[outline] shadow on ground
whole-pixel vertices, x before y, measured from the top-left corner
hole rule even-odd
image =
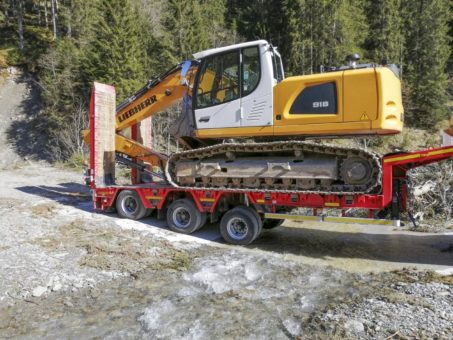
[[[330,225],[338,228],[326,228],[322,225],[317,226],[312,224],[305,227],[302,222],[296,227],[283,226],[273,230],[265,231],[250,247],[281,253],[320,258],[334,257],[349,258],[358,258],[381,261],[415,264],[427,264],[447,266],[453,266],[453,234],[447,235],[443,234],[417,233],[389,228],[378,230],[376,226],[351,226],[346,224]]]
[[[305,226],[302,222],[296,227],[284,225],[272,230],[264,230],[257,240],[246,248],[254,250],[263,250],[284,255],[301,256],[314,259],[324,259],[328,260],[333,258],[356,259],[368,260],[380,262],[404,263],[416,265],[453,266],[453,235],[420,233],[414,233],[390,228],[380,231],[383,233],[374,233],[376,226],[356,226],[353,232],[348,224],[330,224],[338,228],[334,230],[326,230],[324,225],[313,225]],[[218,243],[224,243],[220,235],[217,224],[209,224],[200,230],[189,236]],[[153,215],[152,217],[139,221],[152,227],[167,229],[165,221],[158,220]]]
[[[246,248],[268,251],[285,255],[302,256],[315,259],[339,258],[348,259],[361,259],[400,263],[446,266],[453,266],[453,234],[416,233],[388,227],[378,226],[362,226],[343,224],[336,224],[305,222],[301,223],[287,222],[282,226],[272,230],[264,230],[258,239]],[[89,188],[81,184],[69,182],[70,183],[62,183],[57,186],[28,186],[16,188],[26,193],[52,199],[62,204],[71,206],[86,211],[92,211],[91,199]],[[219,243],[224,243],[218,230],[218,224],[208,224],[207,226],[191,235],[191,237]],[[154,228],[167,229],[165,220],[158,220],[155,213],[151,217],[144,219],[139,222]],[[113,219],[118,215],[112,214]]]
[[[91,210],[91,200],[90,189],[86,186],[78,183],[70,182],[62,183],[57,186],[48,186],[44,185],[16,187],[16,189],[28,194],[39,196],[50,199],[62,204],[78,208],[85,211]],[[80,204],[82,203],[89,203],[87,204]]]

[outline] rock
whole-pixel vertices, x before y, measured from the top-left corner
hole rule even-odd
[[[365,329],[363,323],[359,321],[355,320],[348,320],[345,324],[345,328],[349,330],[354,333],[361,333],[365,331]]]
[[[36,297],[40,297],[41,296],[47,291],[47,287],[39,286],[35,288],[34,288],[32,292],[32,296]]]
[[[75,288],[80,288],[78,289],[83,288],[83,282],[74,282],[73,285]]]
[[[52,291],[58,291],[62,288],[62,284],[61,283],[57,281],[58,282],[55,282],[52,288]]]

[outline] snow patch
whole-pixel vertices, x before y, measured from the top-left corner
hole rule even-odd
[[[150,225],[143,222],[136,221],[125,219],[116,219],[115,223],[123,229],[126,230],[133,230],[142,231],[147,233],[164,239],[170,242],[181,243],[178,245],[182,248],[193,249],[198,248],[202,244],[212,244],[212,242],[208,240],[203,239],[188,235],[176,233],[168,230],[162,229],[163,223],[156,221],[156,224],[162,224],[161,226],[157,225]]]
[[[451,268],[448,268],[440,270],[436,270],[435,272],[440,275],[445,276],[453,275],[453,267],[449,267]]]

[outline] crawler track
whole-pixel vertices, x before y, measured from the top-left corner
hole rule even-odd
[[[218,189],[236,191],[254,191],[332,194],[353,194],[375,193],[381,191],[381,179],[382,175],[381,160],[377,154],[358,148],[352,148],[298,141],[283,141],[279,142],[247,143],[226,143],[182,152],[173,154],[169,159],[165,170],[167,179],[174,187],[205,190]],[[234,169],[236,163],[246,167],[249,160],[251,169],[255,163],[261,159],[260,165],[265,164],[270,157],[287,162],[287,169],[284,165],[279,173],[288,175],[266,177],[266,171],[259,172],[254,176],[244,177],[238,176],[241,172]],[[331,174],[330,178],[326,179],[316,173],[312,178],[298,176],[298,172],[292,169],[297,168],[297,162],[303,163],[305,159],[314,163],[321,158],[337,165],[328,170]],[[189,177],[177,176],[183,162],[188,163],[192,173]],[[199,169],[214,164],[220,164],[218,160],[223,160],[221,165],[212,166],[209,176],[204,175]],[[357,166],[360,174],[365,174],[359,182],[347,174],[357,174]],[[319,163],[319,174],[325,173],[323,164]],[[223,171],[223,166],[229,166],[228,171]],[[278,166],[283,163],[271,163]],[[229,177],[230,172],[236,175]],[[291,178],[291,174],[296,175]]]

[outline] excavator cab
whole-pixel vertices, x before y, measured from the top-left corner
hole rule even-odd
[[[281,62],[281,58],[276,49],[263,40],[195,53],[194,57],[200,61],[200,65],[195,83],[193,106],[197,128],[196,135],[200,138],[245,136],[257,126],[261,131],[261,135],[272,135],[273,131],[272,123],[273,119],[272,103],[273,99],[273,87],[284,78],[283,68]],[[251,136],[259,135],[255,130]]]
[[[200,63],[194,86],[193,110],[196,127],[195,134],[199,139],[270,136],[278,137],[299,136],[323,136],[393,134],[399,133],[402,129],[403,110],[400,81],[397,68],[393,65],[379,66],[371,64],[357,65],[357,54],[349,66],[339,68],[331,72],[285,78],[280,53],[264,39],[205,51],[193,55]]]

